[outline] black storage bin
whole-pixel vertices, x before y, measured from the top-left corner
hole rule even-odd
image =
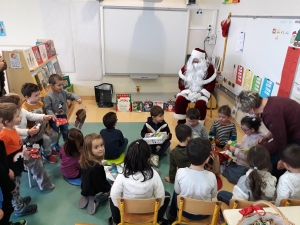
[[[95,86],[94,85],[95,97],[98,107],[103,108],[109,108],[113,106],[112,100],[113,92],[113,85],[108,83],[102,83],[102,84]]]

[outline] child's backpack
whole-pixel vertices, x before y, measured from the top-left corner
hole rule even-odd
[[[108,83],[103,83],[94,87],[95,92],[95,96],[97,104],[99,108],[108,108],[113,107],[112,99],[113,93],[113,85]]]

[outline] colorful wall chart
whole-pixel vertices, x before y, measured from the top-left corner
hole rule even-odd
[[[258,76],[254,75],[253,78],[251,90],[256,92],[259,93],[261,86],[262,80],[263,79]]]
[[[251,89],[251,85],[253,74],[253,73],[250,69],[246,69],[244,81],[243,85],[244,89],[249,90]]]
[[[240,86],[242,86],[243,75],[244,71],[244,67],[240,65],[239,64],[237,69],[236,76],[236,84]]]
[[[264,78],[264,80],[263,85],[261,90],[260,95],[264,98],[271,96],[274,84],[274,82],[273,82],[267,78]]]

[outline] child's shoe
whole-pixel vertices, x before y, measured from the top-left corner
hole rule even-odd
[[[25,220],[20,220],[20,221],[15,223],[13,222],[9,222],[9,225],[27,225],[27,221]]]
[[[159,156],[158,155],[154,155],[153,157],[152,155],[150,162],[151,160],[152,165],[155,165],[153,166],[158,167],[159,163]]]
[[[19,216],[18,217],[34,214],[37,210],[37,205],[35,204],[31,204],[33,205],[29,205],[25,206],[23,210],[21,211],[15,211],[15,216]]]
[[[42,156],[45,161],[49,163],[56,163],[59,161],[52,155],[46,156],[44,155]]]
[[[86,207],[89,201],[89,198],[87,197],[81,196],[81,197],[78,203],[78,208],[82,209]]]
[[[60,153],[57,151],[56,150],[52,150],[51,155],[59,157]]]
[[[27,205],[31,202],[31,197],[29,196],[25,196],[27,197],[22,198],[24,204]]]
[[[60,152],[61,147],[58,143],[54,146],[54,150],[58,152]]]
[[[89,197],[87,209],[88,214],[93,215],[95,213],[96,209],[99,204],[99,203],[95,198],[94,196],[89,196],[88,199]]]

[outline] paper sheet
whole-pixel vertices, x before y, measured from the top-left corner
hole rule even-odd
[[[260,95],[264,98],[271,96],[272,94],[274,84],[275,83],[267,78],[264,78],[264,80],[263,85],[261,90]]]
[[[239,52],[243,52],[244,47],[245,33],[246,32],[240,32],[238,38],[237,44],[236,47],[236,51]]]

